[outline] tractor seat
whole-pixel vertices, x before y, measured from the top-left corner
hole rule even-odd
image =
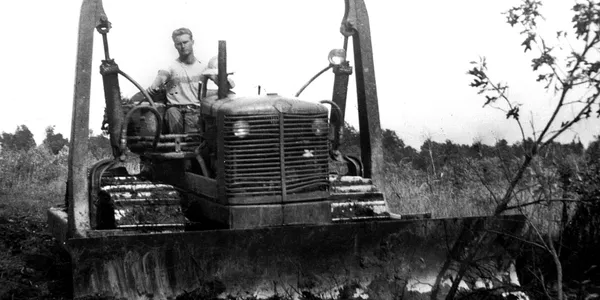
[[[127,128],[127,146],[133,153],[169,158],[182,158],[193,157],[197,154],[195,152],[202,143],[202,134],[200,128],[184,128],[185,133],[169,133],[166,125],[164,121],[164,112],[170,107],[162,103],[156,103],[155,107],[163,119],[163,124],[161,132],[158,142],[154,148],[154,143],[156,126],[155,115],[148,113],[144,113],[144,110],[134,113],[128,121]],[[199,119],[200,113],[199,109],[193,110],[186,106],[181,109],[182,114],[193,114]],[[125,114],[134,107],[124,106]]]

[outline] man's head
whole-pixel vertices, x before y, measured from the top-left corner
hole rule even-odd
[[[185,28],[180,28],[173,31],[172,36],[175,48],[176,48],[181,58],[182,57],[186,57],[193,53],[193,48],[194,42],[192,33],[189,29]]]

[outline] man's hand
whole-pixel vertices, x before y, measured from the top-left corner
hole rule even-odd
[[[164,89],[165,85],[169,79],[169,72],[164,70],[159,70],[158,73],[150,87],[147,90],[151,96],[162,89]]]
[[[216,83],[217,82],[218,74],[218,70],[215,68],[208,68],[203,71],[201,75],[209,78],[214,82]]]
[[[218,58],[219,57],[215,56],[209,60],[207,69],[203,71],[202,75],[207,77],[211,79],[215,84],[218,84]],[[235,83],[231,77],[227,75],[227,79],[229,84],[229,89],[231,89],[235,87]],[[227,74],[230,75],[234,73],[232,73]]]

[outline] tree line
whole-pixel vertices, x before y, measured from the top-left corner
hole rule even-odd
[[[34,136],[30,130],[26,125],[18,125],[13,133],[2,132],[0,139],[0,149],[5,152],[10,151],[17,152],[24,151],[26,152],[38,146],[35,141]],[[40,146],[43,146],[54,155],[57,155],[63,149],[68,149],[69,141],[62,133],[55,132],[55,125],[45,127],[45,137]],[[109,156],[111,152],[108,138],[103,134],[95,134],[90,130],[89,138],[91,154],[98,159]]]
[[[390,129],[382,129],[382,141],[385,159],[397,165],[408,165],[417,170],[439,175],[443,168],[463,158],[481,159],[499,157],[505,159],[512,157],[522,157],[534,142],[530,137],[524,141],[510,144],[504,139],[500,139],[493,145],[484,144],[480,141],[475,141],[469,145],[455,143],[448,139],[443,142],[426,139],[418,149],[405,144],[395,131]],[[583,157],[591,161],[600,159],[600,136],[596,136],[596,138],[586,146],[579,140],[574,140],[569,143],[563,143],[553,142],[542,155],[547,161],[564,162],[565,157],[572,156]],[[0,147],[5,151],[27,151],[37,146],[33,135],[26,125],[18,125],[13,133],[2,132],[0,139]],[[351,125],[346,123],[343,130],[344,134],[340,148],[345,154],[360,156],[360,135],[358,130]],[[69,140],[60,133],[56,132],[55,126],[47,126],[45,130],[45,137],[42,143],[55,155],[68,144]],[[107,137],[103,134],[96,135],[90,132],[90,148],[95,157],[101,157],[110,151]]]
[[[398,166],[409,166],[416,170],[439,175],[448,166],[465,159],[477,159],[481,160],[495,158],[500,158],[504,160],[520,157],[524,157],[534,143],[533,138],[528,138],[523,142],[518,142],[510,144],[504,139],[500,139],[493,145],[484,144],[480,141],[474,141],[471,145],[455,143],[448,139],[442,142],[426,139],[418,149],[408,146],[392,129],[382,129],[382,140],[385,162],[390,162]],[[579,140],[574,140],[569,143],[552,142],[540,155],[548,164],[565,164],[569,158],[576,157],[585,161],[600,160],[600,134],[586,146]],[[360,156],[360,132],[351,125],[346,123],[343,131],[344,135],[340,147],[343,153]]]

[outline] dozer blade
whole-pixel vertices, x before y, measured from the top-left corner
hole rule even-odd
[[[251,297],[266,298],[279,295],[280,299],[314,296],[322,299],[349,298],[368,295],[370,299],[407,299],[420,297],[434,281],[462,226],[484,218],[463,218],[459,219],[431,219],[414,221],[396,220],[339,223],[324,225],[274,227],[248,230],[222,230],[187,232],[118,235],[120,231],[95,231],[97,237],[70,239],[65,244],[72,257],[74,298],[88,298],[95,296],[134,299],[204,299],[232,297],[236,299]],[[498,234],[489,248],[484,250],[480,262],[486,268],[474,268],[482,273],[470,272],[468,278],[498,278],[500,262],[511,261],[504,250],[507,241]],[[511,234],[522,228],[524,221],[520,216],[505,216],[500,218],[484,220],[495,230]]]

